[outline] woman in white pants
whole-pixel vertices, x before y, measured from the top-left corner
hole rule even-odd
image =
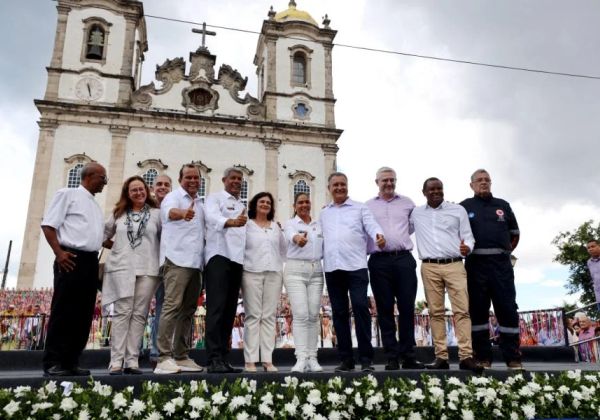
[[[289,242],[287,253],[287,260],[284,276],[285,287],[289,297],[292,309],[295,352],[297,362],[292,369],[293,373],[306,371],[319,372],[323,370],[317,360],[317,351],[319,336],[319,315],[324,282],[324,276],[321,262],[323,255],[323,234],[319,222],[310,218],[311,204],[310,197],[305,193],[298,193],[294,198],[295,217],[285,222],[284,229],[285,235]]]
[[[262,361],[263,369],[268,372],[276,372],[277,368],[272,364],[272,354],[275,346],[276,330],[276,311],[282,288],[282,278],[283,264],[287,248],[287,242],[280,227],[274,220],[275,209],[272,195],[267,192],[261,192],[254,196],[249,204],[248,213],[249,220],[246,226],[246,239],[243,268],[242,287],[245,311],[244,332],[244,344],[245,372],[256,372],[256,362]]]
[[[105,224],[104,247],[112,250],[105,264],[102,292],[102,306],[106,307],[114,303],[114,315],[112,321],[111,359],[109,370],[110,375],[119,375],[123,373],[138,374],[142,373],[138,366],[138,360],[140,344],[145,327],[151,301],[160,283],[159,266],[160,234],[161,230],[160,211],[150,195],[149,187],[141,177],[134,176],[127,179],[123,186],[120,199]]]

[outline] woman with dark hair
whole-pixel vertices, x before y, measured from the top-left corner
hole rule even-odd
[[[249,220],[247,224],[242,283],[245,311],[244,340],[245,372],[256,372],[255,362],[262,361],[263,369],[269,372],[276,372],[277,368],[272,364],[272,353],[275,345],[276,329],[276,311],[282,288],[282,272],[287,246],[286,240],[281,229],[274,220],[275,209],[272,195],[267,192],[261,192],[254,196],[250,202],[248,212]]]
[[[112,375],[119,375],[123,373],[142,374],[138,366],[139,346],[144,330],[151,300],[160,282],[159,269],[160,234],[161,228],[160,211],[150,194],[150,190],[144,179],[138,176],[132,176],[125,181],[119,201],[105,224],[104,247],[112,250],[105,264],[102,291],[102,306],[106,307],[114,303],[114,314],[112,323],[111,361],[108,372]]]
[[[317,352],[319,337],[319,314],[324,284],[324,276],[321,261],[323,257],[323,235],[319,221],[311,219],[311,202],[308,193],[299,192],[294,196],[294,218],[285,222],[284,231],[289,244],[287,251],[287,260],[284,276],[284,282],[294,314],[293,321],[295,352],[297,363],[292,369],[293,373],[306,371],[319,372],[323,370],[317,360]]]

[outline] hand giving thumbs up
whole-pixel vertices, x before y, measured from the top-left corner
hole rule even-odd
[[[383,235],[378,233],[376,236],[377,242],[376,240],[376,245],[381,249],[385,248],[386,243],[385,239]]]
[[[185,221],[189,222],[190,221],[194,218],[195,214],[195,211],[193,210],[195,201],[193,199],[192,202],[189,208],[185,210],[184,217],[183,217]]]

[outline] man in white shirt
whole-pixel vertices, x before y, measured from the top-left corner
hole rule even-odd
[[[349,294],[355,321],[361,370],[366,372],[375,371],[372,362],[374,353],[371,341],[371,318],[367,293],[369,281],[367,266],[367,238],[371,237],[377,246],[382,249],[386,246],[382,230],[370,210],[362,203],[351,200],[348,196],[348,184],[346,175],[336,171],[328,177],[328,188],[333,199],[332,203],[325,207],[321,213],[320,218],[324,240],[324,268],[328,292],[333,310],[333,320],[337,338],[338,348],[341,364],[335,371],[342,372],[354,370],[355,366],[350,325]]]
[[[435,360],[425,367],[429,369],[449,369],[445,317],[445,291],[447,290],[454,314],[459,351],[459,369],[480,373],[484,368],[478,364],[473,357],[466,274],[462,260],[474,248],[474,240],[467,214],[462,206],[444,201],[443,184],[438,178],[428,178],[423,185],[423,192],[428,204],[415,208],[412,212],[410,220],[414,227],[416,235],[419,257],[422,261],[421,272],[425,293],[429,308],[429,315],[435,350]]]
[[[225,169],[222,180],[225,190],[209,195],[206,201],[207,220],[206,277],[207,302],[206,329],[206,347],[208,367],[208,373],[240,373],[242,369],[235,368],[228,362],[229,346],[233,323],[236,315],[237,302],[242,279],[247,219],[245,206],[240,198],[243,179],[243,174],[235,166]]]
[[[71,375],[88,376],[90,371],[78,367],[78,359],[88,340],[93,317],[98,285],[98,252],[102,245],[104,230],[104,221],[101,208],[95,200],[94,195],[101,192],[108,181],[105,168],[98,163],[89,162],[81,170],[81,185],[77,188],[64,188],[59,190],[49,205],[42,223],[42,230],[48,243],[56,257],[54,264],[54,292],[51,305],[51,314],[48,325],[45,351],[43,361],[45,376],[67,376]]]
[[[203,264],[205,219],[204,206],[198,194],[200,183],[200,176],[197,166],[188,163],[180,169],[179,180],[180,188],[168,194],[161,204],[161,219],[162,225],[160,259],[165,293],[161,317],[158,329],[158,364],[154,370],[155,374],[168,374],[182,372],[201,372],[203,368],[189,358],[191,326],[196,309],[201,286],[201,271]]]

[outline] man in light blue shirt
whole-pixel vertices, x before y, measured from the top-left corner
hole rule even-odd
[[[320,219],[324,238],[324,268],[327,286],[333,312],[333,320],[337,338],[338,348],[341,364],[335,372],[342,372],[354,370],[355,366],[350,327],[349,295],[355,322],[361,370],[367,372],[374,371],[372,364],[374,353],[371,341],[371,318],[367,293],[369,281],[367,266],[367,238],[371,237],[379,248],[385,248],[385,240],[382,229],[376,221],[370,210],[362,203],[351,200],[348,196],[348,183],[346,175],[336,171],[328,177],[328,188],[333,200],[321,213]]]

